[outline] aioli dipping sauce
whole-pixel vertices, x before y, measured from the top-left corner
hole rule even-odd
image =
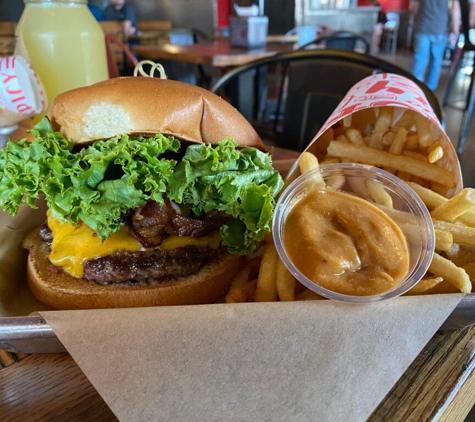
[[[283,243],[289,257],[294,264],[304,275],[317,284],[329,290],[347,295],[364,296],[375,295],[390,291],[402,283],[409,271],[410,257],[406,238],[398,225],[385,213],[369,202],[344,192],[313,189],[296,202],[288,214],[283,229]]]

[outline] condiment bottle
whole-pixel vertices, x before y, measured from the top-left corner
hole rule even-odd
[[[104,32],[87,7],[87,0],[24,0],[25,8],[16,30],[17,43],[15,53],[24,57],[29,60],[43,83],[49,105],[51,105],[55,97],[61,93],[79,87],[93,84],[108,79],[108,72]]]

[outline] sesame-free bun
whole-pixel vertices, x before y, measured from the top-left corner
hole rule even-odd
[[[229,288],[232,278],[237,271],[242,257],[238,255],[225,254],[207,264],[198,273],[185,277],[180,277],[166,283],[160,283],[148,286],[135,286],[125,283],[114,285],[103,285],[70,276],[53,266],[48,259],[49,250],[45,242],[40,238],[39,229],[36,229],[25,238],[23,244],[29,251],[27,267],[27,276],[29,285],[32,292],[38,300],[56,309],[91,309],[129,307],[142,307],[168,305],[179,305],[213,303],[226,294]]]
[[[253,147],[264,149],[263,143],[251,125],[234,107],[218,96],[204,89],[186,83],[164,79],[143,77],[124,77],[112,79],[89,86],[72,90],[59,95],[55,99],[48,114],[54,130],[60,132],[66,137],[80,144],[125,134],[134,135],[154,135],[158,133],[174,136],[182,140],[197,143],[215,144],[228,137],[234,139],[240,147]]]

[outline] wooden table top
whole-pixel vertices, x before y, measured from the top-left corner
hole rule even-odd
[[[156,60],[172,60],[218,67],[238,66],[243,65],[258,59],[274,55],[278,53],[291,51],[294,47],[293,44],[276,43],[268,43],[265,47],[251,49],[231,47],[229,43],[221,41],[208,44],[197,44],[184,46],[167,44],[149,46],[139,45],[132,48],[135,53],[145,59]]]

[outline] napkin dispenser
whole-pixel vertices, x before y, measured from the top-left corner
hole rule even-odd
[[[234,47],[253,48],[264,47],[266,43],[268,31],[268,16],[230,16],[230,45]]]

